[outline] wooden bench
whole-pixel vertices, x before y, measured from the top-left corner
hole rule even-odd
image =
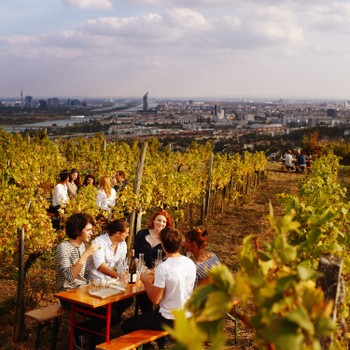
[[[34,320],[38,323],[37,330],[36,349],[38,349],[40,344],[40,339],[41,331],[44,327],[48,327],[52,330],[52,334],[51,349],[55,350],[56,346],[57,337],[60,325],[61,317],[70,313],[70,310],[64,308],[59,304],[54,304],[42,308],[29,311],[25,313],[26,317]]]
[[[98,345],[96,346],[96,350],[125,350],[142,349],[143,345],[147,343],[151,342],[168,335],[168,332],[164,331],[155,330],[141,329],[119,337]]]

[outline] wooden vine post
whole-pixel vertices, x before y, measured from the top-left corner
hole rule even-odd
[[[16,304],[16,309],[14,327],[14,341],[16,342],[20,341],[23,335],[25,325],[24,322],[24,292],[25,272],[25,268],[24,245],[24,227],[17,230],[19,245],[19,261],[18,268],[19,266],[18,277],[17,291]]]
[[[143,168],[144,166],[147,148],[148,145],[147,142],[144,142],[141,151],[140,157],[138,161],[136,178],[135,181],[134,188],[134,192],[137,198],[138,198],[140,190],[142,179]],[[135,225],[136,217],[137,213],[135,208],[133,208],[133,209],[130,216],[130,226],[128,240],[127,242],[128,250],[130,249],[136,229]]]
[[[211,188],[212,178],[213,166],[213,162],[214,156],[212,152],[209,159],[209,161],[208,178],[206,192],[205,200],[204,205],[204,217],[202,220],[202,222],[204,222],[208,216],[210,199],[211,195]]]
[[[324,294],[325,303],[333,302],[333,311],[331,316],[334,322],[336,322],[337,304],[339,299],[340,281],[342,269],[342,259],[338,257],[334,256],[322,256],[319,262],[318,271],[322,273],[322,275],[317,281],[317,286],[323,290]],[[320,340],[321,345],[322,349],[330,349],[332,342],[332,338],[323,336]]]

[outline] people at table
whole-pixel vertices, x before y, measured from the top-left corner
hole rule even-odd
[[[127,245],[125,241],[129,234],[129,223],[123,219],[116,219],[107,224],[106,229],[107,233],[99,236],[93,240],[92,244],[99,247],[89,259],[88,263],[91,279],[101,279],[106,280],[120,277],[117,268],[118,264],[125,262],[127,257]],[[123,300],[113,303],[112,316],[111,325],[116,324],[120,322],[122,313],[133,304],[133,298],[128,298]]]
[[[196,266],[196,285],[200,285],[208,283],[208,278],[207,273],[213,266],[219,265],[220,261],[215,253],[205,250],[208,233],[208,231],[200,228],[195,228],[185,233],[185,239],[184,246],[187,252],[191,253]]]
[[[99,183],[97,196],[96,201],[97,207],[103,210],[107,210],[114,207],[116,203],[116,192],[113,187],[112,189],[111,182],[108,176],[103,176],[99,179]]]
[[[82,213],[75,213],[68,218],[65,225],[66,234],[69,239],[62,242],[57,246],[56,253],[56,284],[58,291],[70,289],[79,287],[88,283],[89,275],[88,271],[86,267],[88,257],[92,255],[97,250],[98,246],[92,245],[86,247],[85,243],[89,243],[93,234],[93,230],[94,220],[91,215]]]
[[[69,199],[68,194],[67,185],[69,178],[69,174],[68,170],[62,170],[59,176],[60,180],[59,182],[54,188],[52,200],[52,204],[49,209],[48,211],[51,213],[58,215],[58,211],[62,206],[64,207],[67,203]]]
[[[161,230],[167,227],[172,227],[173,225],[172,221],[169,215],[166,211],[162,209],[154,213],[151,217],[147,228],[141,230],[136,234],[134,243],[135,253],[136,258],[139,258],[140,253],[144,254],[144,259],[146,266],[150,269],[154,267],[154,264],[158,257],[158,250],[163,250],[161,245],[160,234]],[[153,305],[145,293],[141,295],[137,296],[137,302],[140,309],[142,313],[152,311]]]
[[[69,172],[69,181],[67,182],[67,186],[68,194],[69,198],[74,198],[77,196],[79,187],[81,186],[80,178],[78,169],[74,168]]]
[[[174,321],[173,310],[183,308],[186,302],[189,298],[193,290],[196,277],[196,267],[193,261],[180,253],[183,236],[178,230],[171,227],[167,227],[162,229],[159,235],[165,254],[166,259],[157,266],[154,273],[154,283],[150,279],[149,272],[141,273],[140,278],[145,287],[146,294],[153,304],[159,304],[159,309],[128,319],[122,323],[122,329],[125,334],[140,329],[145,329],[162,330],[164,324],[173,327]],[[143,349],[149,349],[151,344],[146,344]],[[190,313],[186,311],[186,317],[191,317]]]

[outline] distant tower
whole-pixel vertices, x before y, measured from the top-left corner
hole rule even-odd
[[[21,94],[21,109],[23,109],[23,89],[21,86],[20,96]]]
[[[143,97],[143,110],[144,112],[148,111],[148,92],[146,92],[146,93]]]

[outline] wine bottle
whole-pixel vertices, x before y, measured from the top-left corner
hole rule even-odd
[[[133,249],[131,249],[131,254],[129,266],[129,283],[131,284],[136,283],[137,269],[135,257],[135,250]]]

